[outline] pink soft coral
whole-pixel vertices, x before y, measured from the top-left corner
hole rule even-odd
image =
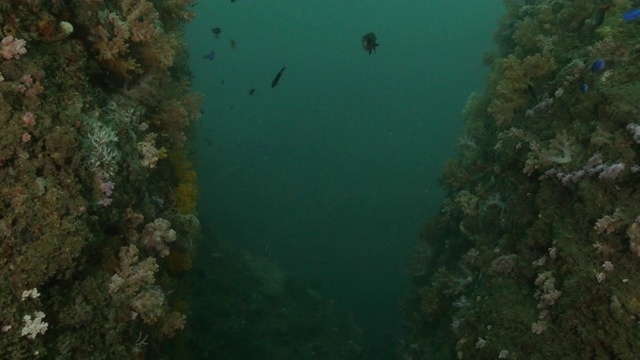
[[[26,41],[21,39],[17,39],[12,36],[4,37],[0,43],[0,58],[7,60],[12,58],[18,59],[27,52],[26,47]]]

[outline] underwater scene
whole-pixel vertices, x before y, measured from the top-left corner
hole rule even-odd
[[[237,0],[0,0],[0,359],[141,359],[290,360],[561,359],[636,359],[640,341],[640,159],[640,40],[640,0],[347,1]]]

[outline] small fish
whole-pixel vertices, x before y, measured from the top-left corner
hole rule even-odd
[[[377,39],[374,33],[370,32],[371,33],[368,33],[362,37],[362,48],[370,54],[375,51],[376,47],[380,45],[376,43]]]
[[[601,70],[605,67],[605,60],[603,59],[598,59],[592,64],[591,69],[590,67],[592,73],[595,73]]]
[[[269,244],[268,242],[265,246],[263,253],[264,256],[267,257],[271,254],[271,250],[272,250],[270,242]]]
[[[206,59],[210,60],[214,60],[215,56],[215,54],[213,50],[212,49],[209,53],[204,55],[203,58]]]
[[[255,88],[253,88],[249,90],[249,95],[253,95],[255,92]]]
[[[286,66],[283,66],[282,68],[277,74],[273,80],[271,84],[272,89],[273,88],[278,84],[279,80],[283,73],[286,68]]]
[[[230,42],[230,46],[232,50],[236,50],[237,46],[236,41],[233,39],[231,39]]]
[[[213,28],[211,30],[214,35],[215,38],[218,39],[220,38],[221,30],[221,28],[217,27]]]

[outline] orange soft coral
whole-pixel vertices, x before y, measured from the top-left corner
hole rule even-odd
[[[144,0],[124,0],[120,2],[120,7],[128,25],[131,30],[131,35],[130,40],[134,42],[149,42],[155,40],[159,32],[157,25],[159,20],[159,16],[152,3]]]
[[[197,180],[197,175],[191,163],[187,158],[185,152],[179,150],[171,153],[169,157],[169,161],[174,171],[178,184],[173,193],[175,208],[182,214],[187,215],[196,213],[196,208],[198,195]]]
[[[513,55],[509,55],[498,64],[498,68],[490,80],[495,83],[493,91],[494,99],[488,106],[488,113],[494,117],[498,125],[508,124],[516,112],[522,109],[529,101],[528,87],[531,85],[533,80],[555,70],[556,66],[554,59],[547,51],[541,54],[537,54],[520,59]]]

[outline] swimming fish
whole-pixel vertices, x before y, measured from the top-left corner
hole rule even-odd
[[[212,28],[211,30],[215,37],[218,38],[221,33],[221,28],[217,27],[216,28]]]
[[[272,248],[270,243],[267,243],[265,246],[263,253],[264,256],[267,257],[271,254],[271,252]]]
[[[253,95],[255,92],[255,88],[253,88],[249,90],[249,95]]]
[[[214,60],[215,56],[215,54],[213,50],[212,50],[207,54],[203,55],[204,60],[205,59]]]
[[[236,41],[233,39],[231,39],[230,42],[230,46],[232,50],[236,50],[237,46]]]
[[[277,85],[280,78],[286,68],[286,66],[283,66],[282,68],[277,74],[273,80],[271,84],[272,89],[273,88]]]
[[[370,54],[375,51],[376,47],[380,45],[376,43],[377,39],[374,33],[370,32],[371,33],[368,33],[362,37],[362,48]]]

